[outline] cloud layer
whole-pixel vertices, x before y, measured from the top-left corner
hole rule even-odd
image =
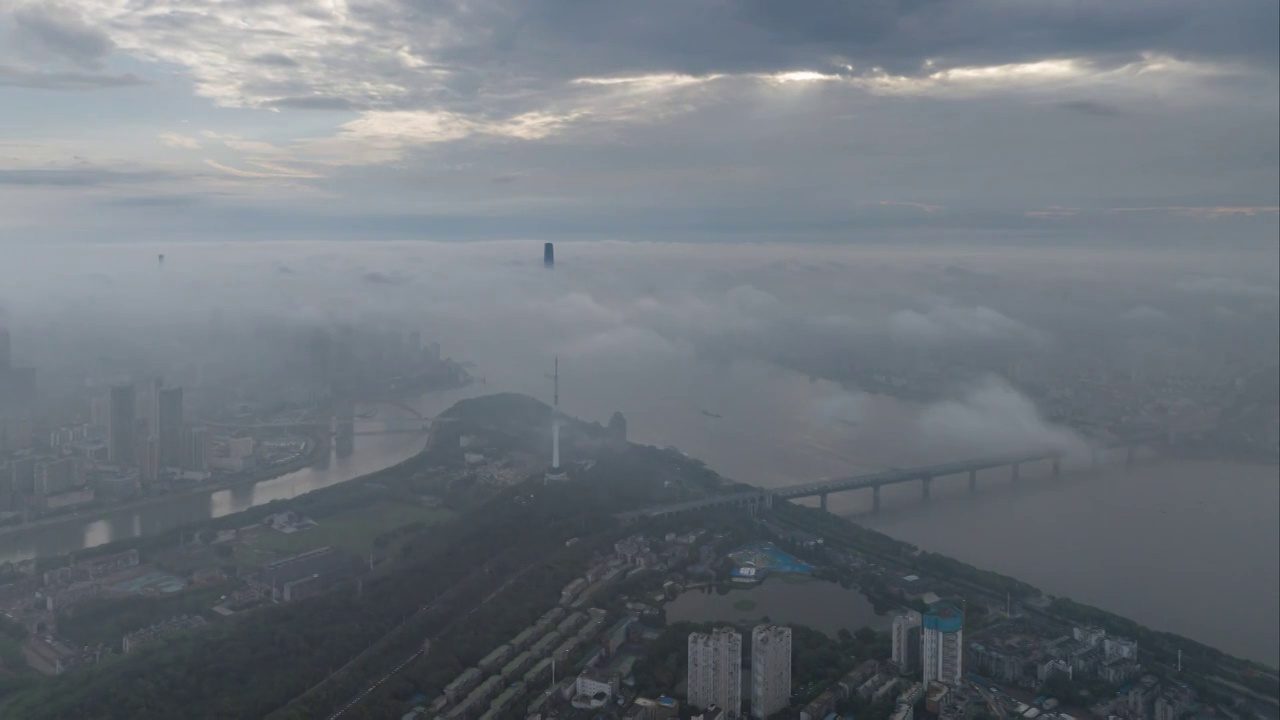
[[[1277,9],[1274,3],[1143,0],[1138,2],[881,0],[863,3],[674,0],[582,6],[544,0],[416,3],[406,0],[264,2],[212,0],[42,2],[9,0],[0,9],[0,103],[17,110],[11,130],[20,153],[0,145],[0,171],[92,171],[103,179],[89,188],[41,184],[0,206],[0,238],[24,238],[31,225],[6,216],[27,205],[59,207],[65,220],[46,222],[49,237],[85,239],[87,228],[69,219],[102,210],[132,236],[201,235],[203,240],[247,232],[273,237],[491,238],[565,235],[676,239],[938,240],[986,238],[1057,242],[1264,243],[1277,227]],[[122,187],[109,180],[126,163],[165,175],[166,181]],[[92,102],[106,109],[91,131],[74,122]],[[50,102],[47,92],[100,91]],[[205,202],[150,201],[168,193]]]

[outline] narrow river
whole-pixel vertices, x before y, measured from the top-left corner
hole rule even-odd
[[[341,458],[333,455],[325,462],[271,479],[226,489],[179,494],[139,506],[86,513],[20,529],[0,531],[0,562],[63,554],[125,538],[159,533],[181,525],[244,511],[249,508],[348,481],[398,463],[422,450],[426,437],[426,432],[379,435],[356,435],[353,454]],[[461,399],[483,393],[485,389],[477,384],[466,388],[422,395],[404,402],[426,417],[433,417]],[[408,416],[404,410],[388,405],[377,405],[378,413],[374,419],[357,420],[357,431],[380,430],[384,423]]]

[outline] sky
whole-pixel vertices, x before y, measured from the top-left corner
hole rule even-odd
[[[579,239],[860,242],[1012,241],[1197,246],[1275,246],[1280,188],[1279,6],[1266,0],[964,0],[789,0],[647,0],[643,2],[526,0],[0,0],[0,243],[290,239],[355,240]]]

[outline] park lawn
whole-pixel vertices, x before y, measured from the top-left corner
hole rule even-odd
[[[377,536],[416,522],[432,525],[451,518],[454,513],[450,510],[413,505],[381,502],[321,519],[315,527],[289,534],[265,528],[261,529],[245,544],[243,556],[259,555],[262,560],[268,555],[286,555],[326,546],[338,547],[361,553],[371,551]],[[238,548],[237,556],[242,554]]]
[[[21,647],[23,642],[0,632],[0,664],[12,671],[20,671],[26,667],[26,662]]]

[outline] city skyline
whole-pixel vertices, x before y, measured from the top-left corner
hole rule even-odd
[[[1280,720],[1280,39],[1278,0],[646,0],[0,0],[0,720],[299,720]]]

